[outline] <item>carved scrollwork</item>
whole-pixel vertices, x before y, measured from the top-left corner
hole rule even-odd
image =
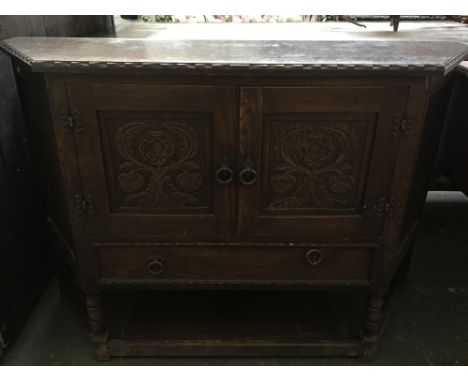
[[[156,126],[152,126],[142,122],[126,124],[119,129],[115,136],[115,143],[119,156],[125,161],[120,165],[117,177],[117,186],[126,194],[122,204],[127,207],[155,208],[196,207],[201,205],[200,199],[194,193],[202,188],[204,182],[200,166],[194,159],[199,154],[200,146],[199,137],[195,130],[187,123],[183,121],[165,121]]]
[[[357,186],[356,173],[353,163],[348,161],[348,157],[355,139],[355,129],[351,128],[346,121],[293,121],[294,126],[288,124],[286,128],[282,127],[273,142],[273,155],[275,164],[270,173],[270,185],[273,192],[267,208],[272,209],[307,208],[347,208],[350,201],[348,194],[353,192]]]

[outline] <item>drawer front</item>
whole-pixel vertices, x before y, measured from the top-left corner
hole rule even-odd
[[[289,248],[246,248],[198,247],[194,248],[182,247],[96,247],[98,269],[98,276],[101,281],[110,283],[114,280],[143,280],[161,282],[190,280],[195,281],[270,281],[275,280],[335,282],[340,281],[366,282],[372,251],[368,248],[317,248],[311,247]]]

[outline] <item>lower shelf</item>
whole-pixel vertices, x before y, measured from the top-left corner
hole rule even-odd
[[[125,292],[107,291],[104,295],[104,305],[109,331],[107,347],[110,356],[299,356],[359,356],[362,332],[366,309],[367,289],[349,291],[149,291]]]
[[[108,342],[109,355],[119,357],[133,356],[140,357],[148,356],[179,357],[293,357],[308,357],[331,356],[356,357],[361,354],[361,341],[343,341],[339,344],[335,341],[298,342],[288,341],[256,341],[252,340],[240,341],[218,341],[212,340],[186,341],[128,340],[113,339]]]

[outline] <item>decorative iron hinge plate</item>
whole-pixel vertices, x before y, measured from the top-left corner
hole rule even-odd
[[[81,113],[77,110],[76,109],[69,112],[65,110],[62,110],[62,118],[63,124],[64,122],[63,128],[66,133],[73,132],[78,133],[82,133],[84,130],[81,120]]]
[[[385,215],[391,217],[395,215],[397,210],[397,204],[395,199],[388,199],[384,197],[382,197],[378,199],[376,203],[374,203],[372,207],[372,211],[376,216],[381,217]]]
[[[407,136],[411,134],[412,130],[412,116],[409,114],[407,114],[398,113],[394,115],[392,129],[391,127],[390,133],[395,136],[399,135],[400,136]]]
[[[88,193],[85,197],[79,194],[75,194],[75,212],[78,214],[83,214],[94,215],[96,212],[95,204],[94,203],[94,199],[91,194]]]

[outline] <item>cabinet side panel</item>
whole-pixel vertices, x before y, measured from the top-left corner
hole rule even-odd
[[[51,259],[45,240],[44,211],[41,201],[41,194],[38,189],[39,178],[36,173],[36,164],[31,154],[32,143],[28,126],[24,120],[10,59],[7,55],[0,53],[0,359],[2,349],[10,347],[17,336],[36,302],[46,286],[52,274]]]
[[[372,287],[374,296],[383,296],[387,293],[393,277],[407,254],[412,242],[414,232],[425,194],[426,183],[422,174],[431,170],[434,155],[430,156],[431,152],[435,154],[434,149],[430,150],[426,140],[438,138],[433,135],[437,122],[432,127],[427,125],[432,115],[428,115],[430,95],[425,77],[413,79],[409,91],[408,102],[405,116],[406,124],[401,125],[399,134],[400,140],[396,166],[393,175],[392,186],[390,194],[390,199],[394,205],[394,211],[387,217],[384,229],[384,234],[382,242],[382,250],[375,266],[374,281]],[[437,139],[434,144],[438,144]]]
[[[444,175],[454,183],[456,187],[468,195],[468,101],[468,77],[458,73],[454,79],[453,100],[449,113],[447,126],[445,130],[447,131],[442,154],[443,168]]]
[[[31,145],[40,183],[38,192],[42,193],[42,199],[45,205],[47,229],[50,237],[49,244],[53,253],[62,252],[68,262],[72,265],[75,261],[73,236],[68,203],[67,203],[65,183],[63,176],[63,170],[58,156],[55,136],[52,124],[51,107],[49,100],[49,88],[45,77],[41,74],[32,73],[27,67],[16,64],[17,78],[21,100],[24,107],[31,138]]]
[[[412,179],[412,186],[410,192],[404,221],[401,235],[402,239],[406,236],[411,229],[414,222],[418,220],[422,211],[427,193],[431,186],[436,180],[439,174],[434,171],[437,151],[439,150],[439,144],[446,121],[446,115],[447,109],[451,95],[453,82],[452,80],[446,80],[444,84],[430,97],[424,122],[424,128],[415,169]]]

